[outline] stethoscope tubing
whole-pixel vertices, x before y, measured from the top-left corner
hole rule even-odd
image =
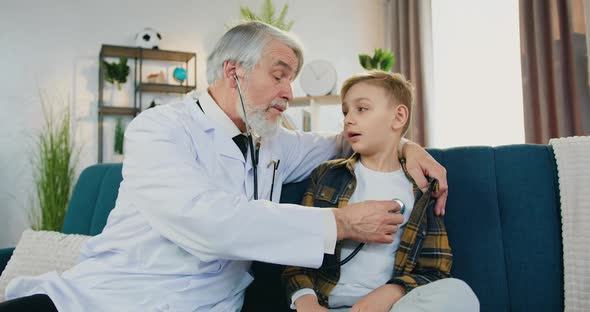
[[[253,174],[254,186],[254,190],[253,197],[254,195],[254,200],[258,200],[258,177],[257,173],[258,157],[256,157],[256,153],[254,147],[253,137],[252,137],[250,125],[248,121],[242,92],[238,77],[234,74],[234,78],[236,82],[241,105],[243,111],[244,121],[246,125],[246,130],[251,158],[252,162]]]

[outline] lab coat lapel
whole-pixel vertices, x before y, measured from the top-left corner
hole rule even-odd
[[[220,155],[235,159],[245,163],[244,157],[242,153],[238,147],[234,142],[231,137],[223,132],[223,130],[219,128],[214,128],[216,129],[211,133],[212,135],[213,145]]]
[[[244,157],[240,150],[234,142],[229,134],[228,134],[218,125],[210,120],[196,104],[197,99],[191,96],[189,101],[191,101],[195,108],[197,122],[201,124],[202,128],[208,135],[212,142],[212,148],[219,154],[245,163]]]

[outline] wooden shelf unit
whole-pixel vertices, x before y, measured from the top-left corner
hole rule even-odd
[[[310,96],[298,97],[294,97],[290,103],[291,107],[310,106],[313,102],[317,103],[340,104],[341,104],[341,102],[340,95],[326,95],[322,96]]]
[[[142,111],[142,93],[187,93],[196,88],[196,53],[176,51],[151,49],[145,49],[137,47],[131,47],[112,45],[102,45],[99,56],[98,124],[98,161],[100,164],[103,160],[104,130],[104,116],[129,116],[134,117]],[[133,80],[134,86],[133,103],[133,107],[104,106],[103,92],[105,84],[104,73],[104,66],[103,61],[107,58],[118,58],[125,57],[133,60]],[[193,77],[194,85],[188,85],[189,79],[184,80],[182,84],[160,84],[143,82],[142,77],[143,61],[150,61],[171,62],[184,63],[184,68],[188,73],[189,69],[189,63],[192,62],[193,68]]]

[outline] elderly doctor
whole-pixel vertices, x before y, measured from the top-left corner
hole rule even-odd
[[[387,211],[399,209],[393,201],[363,202],[339,209],[312,209],[290,204],[279,204],[281,184],[304,180],[319,163],[347,152],[340,135],[325,136],[282,129],[277,122],[292,97],[291,84],[303,62],[301,46],[291,35],[260,23],[252,22],[235,26],[221,38],[209,56],[207,76],[210,86],[205,93],[186,95],[182,101],[145,111],[131,122],[125,135],[127,153],[123,167],[123,178],[115,206],[102,233],[88,240],[82,249],[78,265],[62,274],[51,272],[37,277],[15,279],[7,286],[6,299],[13,299],[0,305],[1,312],[35,306],[47,311],[239,311],[243,303],[245,290],[252,280],[249,270],[252,260],[316,268],[321,265],[324,253],[333,253],[336,241],[345,238],[366,242],[389,243],[402,217]],[[442,186],[438,196],[437,213],[443,213],[446,190],[445,170],[419,146],[409,142],[403,147],[417,183],[426,184],[423,172],[440,180]],[[249,120],[258,150],[258,200],[254,200],[253,165],[247,146],[243,147],[246,157],[235,142],[247,128],[243,118]],[[238,86],[242,89],[246,117],[240,104]]]

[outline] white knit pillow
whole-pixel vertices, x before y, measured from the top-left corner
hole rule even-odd
[[[73,234],[69,235],[57,232],[25,230],[23,233],[19,242],[16,247],[12,256],[0,277],[0,302],[4,301],[5,289],[8,284],[14,277],[21,276],[35,276],[52,271],[56,271],[60,273],[70,268],[77,263],[81,246],[90,236]]]

